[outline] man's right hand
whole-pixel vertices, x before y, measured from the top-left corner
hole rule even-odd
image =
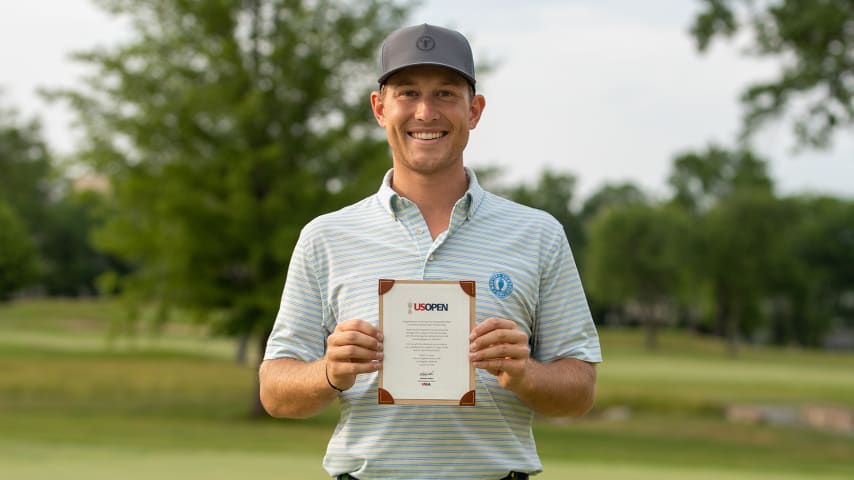
[[[327,348],[325,358],[325,368],[330,382],[336,387],[342,390],[346,390],[353,386],[358,374],[378,371],[382,364],[383,356],[382,332],[368,322],[361,320],[348,320],[337,325],[335,330],[327,339]]]

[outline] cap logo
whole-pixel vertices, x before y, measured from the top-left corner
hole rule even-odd
[[[435,49],[435,40],[429,36],[425,35],[420,37],[416,41],[416,46],[419,50],[424,51],[429,51]]]

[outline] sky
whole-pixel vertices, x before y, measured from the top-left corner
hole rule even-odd
[[[578,177],[578,197],[583,199],[607,183],[632,182],[655,196],[668,195],[667,180],[675,154],[705,149],[711,142],[726,146],[734,144],[740,121],[739,91],[752,82],[773,77],[778,67],[774,62],[741,56],[739,44],[718,41],[708,53],[700,55],[687,31],[699,4],[698,0],[528,0],[426,0],[412,12],[409,23],[430,23],[458,29],[470,39],[477,61],[491,63],[493,70],[478,77],[478,91],[486,96],[486,109],[465,153],[465,162],[473,167],[499,166],[507,183],[534,182],[546,168]],[[114,45],[130,36],[126,23],[105,15],[89,0],[29,0],[25,2],[0,1],[0,106],[16,108],[24,118],[40,118],[48,144],[60,155],[73,151],[76,137],[71,127],[72,117],[64,106],[45,102],[37,93],[39,87],[73,86],[83,71],[69,59],[70,52]],[[788,124],[774,123],[766,127],[756,139],[755,150],[769,161],[769,169],[780,194],[824,193],[854,198],[854,135],[836,135],[832,150],[793,153],[794,140]]]

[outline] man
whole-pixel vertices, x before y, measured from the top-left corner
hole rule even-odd
[[[317,413],[338,398],[342,415],[327,449],[324,466],[329,474],[340,479],[525,478],[542,470],[530,426],[534,412],[555,416],[582,416],[592,405],[596,375],[594,364],[601,361],[599,341],[563,229],[550,215],[484,192],[472,171],[463,165],[463,150],[485,107],[484,96],[476,94],[474,64],[468,40],[455,31],[425,24],[398,30],[385,39],[381,51],[379,89],[370,95],[371,106],[379,126],[385,128],[393,163],[377,194],[339,211],[319,217],[305,227],[293,253],[279,311],[260,370],[262,404],[276,417],[307,417]],[[476,280],[476,326],[471,333],[469,358],[476,370],[476,406],[381,405],[377,403],[378,372],[383,366],[383,335],[378,329],[378,280],[382,279]]]

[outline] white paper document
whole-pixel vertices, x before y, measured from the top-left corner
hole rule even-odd
[[[474,325],[475,299],[475,281],[441,281],[379,280],[379,323],[384,336],[384,358],[379,380],[378,403],[400,404],[475,405],[474,371],[468,357],[470,332]]]

